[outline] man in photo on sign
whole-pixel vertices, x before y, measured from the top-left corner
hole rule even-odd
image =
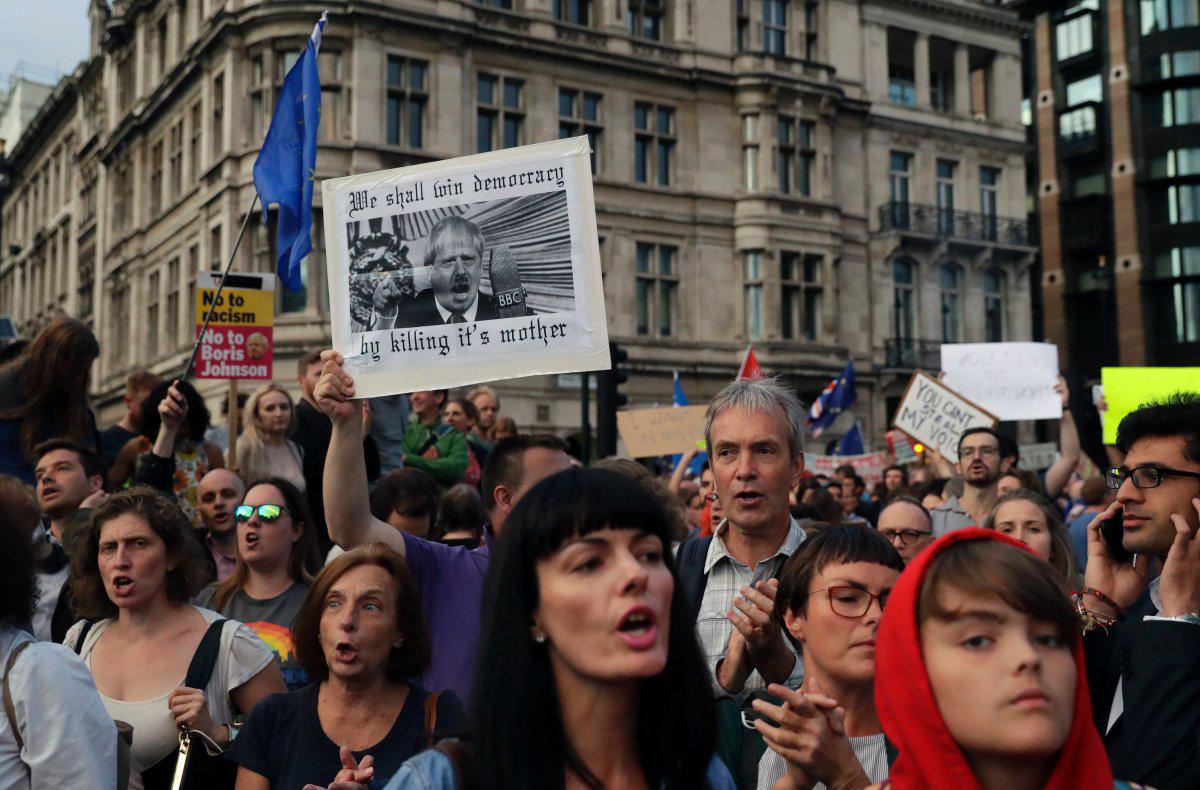
[[[390,277],[382,279],[376,287],[373,296],[371,329],[410,328],[496,319],[500,317],[491,299],[480,294],[484,240],[477,225],[458,216],[448,216],[439,221],[430,232],[423,264],[429,269],[432,288],[421,292],[414,301],[402,301],[401,289]]]

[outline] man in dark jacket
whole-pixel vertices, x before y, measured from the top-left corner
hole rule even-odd
[[[1200,393],[1179,393],[1159,402],[1146,405],[1123,418],[1118,430],[1118,445],[1126,454],[1124,465],[1107,470],[1106,479],[1117,500],[1088,526],[1088,560],[1082,604],[1086,621],[1116,624],[1087,630],[1085,645],[1093,711],[1116,777],[1167,790],[1196,787],[1200,777],[1200,535]],[[1121,525],[1121,546],[1136,559],[1116,559],[1101,531],[1101,525],[1114,518]],[[1151,556],[1163,559],[1162,573],[1147,584]]]

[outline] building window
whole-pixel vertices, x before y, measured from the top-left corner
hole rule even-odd
[[[897,63],[889,63],[889,100],[894,103],[909,106],[916,106],[915,72],[912,67]]]
[[[198,100],[192,107],[190,113],[189,173],[189,181],[194,181],[198,179],[201,167],[203,125],[202,120],[202,106]]]
[[[983,274],[984,315],[985,333],[985,342],[1002,342],[1004,338],[1004,276],[1001,272],[994,269],[988,269]]]
[[[222,227],[219,225],[210,229],[209,259],[210,263],[209,269],[212,271],[222,271],[223,262]],[[274,240],[274,234],[270,237]]]
[[[639,242],[636,246],[636,308],[637,334],[670,338],[674,333],[674,307],[678,281],[676,269],[677,248],[672,246]]]
[[[628,0],[627,15],[627,25],[629,34],[635,37],[653,40],[662,40],[663,22],[665,15],[665,0]]]
[[[1093,47],[1093,36],[1094,18],[1091,13],[1085,13],[1058,24],[1055,29],[1056,43],[1056,55],[1058,61],[1066,60],[1091,51]]]
[[[475,0],[481,5],[489,6],[506,10],[512,10],[512,0]]]
[[[941,313],[941,330],[942,342],[947,343],[960,342],[960,303],[961,271],[958,267],[947,264],[938,267],[939,289]]]
[[[512,78],[480,74],[477,78],[477,136],[476,151],[482,152],[503,148],[518,147],[521,143],[524,116],[523,107],[523,81]]]
[[[185,307],[185,315],[191,315],[196,309],[196,284],[198,275],[201,270],[201,255],[199,243],[193,243],[188,250],[188,264],[186,272],[187,284],[187,301]],[[185,324],[190,322],[185,318]]]
[[[162,206],[163,174],[163,144],[161,140],[151,146],[147,168],[149,173],[148,194],[148,213],[150,218],[154,218],[160,213]]]
[[[787,56],[788,10],[788,0],[762,0],[763,6],[763,40],[764,52],[772,55]]]
[[[980,167],[980,212],[983,216],[983,230],[986,239],[995,240],[997,232],[998,192],[1001,170],[995,167],[984,166]]]
[[[1149,174],[1151,178],[1170,178],[1184,176],[1200,175],[1200,148],[1186,148],[1168,151],[1151,157],[1149,161]]]
[[[343,113],[341,83],[342,79],[341,68],[342,63],[340,53],[322,48],[318,55],[318,67],[321,83],[321,100],[319,138],[325,140],[332,140],[341,138]],[[292,55],[288,68],[298,59],[298,53],[288,53]]]
[[[428,97],[426,83],[428,63],[424,61],[389,55],[387,59],[387,83],[386,132],[388,144],[405,146],[415,149],[423,148],[423,131]]]
[[[1088,105],[1062,113],[1059,117],[1059,134],[1064,143],[1094,137],[1096,133],[1097,114],[1094,106]]]
[[[560,87],[558,96],[559,100],[559,138],[566,138],[587,135],[591,151],[591,169],[593,174],[598,173],[598,158],[601,137],[603,129],[600,118],[602,98],[601,94]]]
[[[1165,79],[1176,77],[1192,76],[1200,74],[1200,50],[1189,50],[1164,53],[1156,57],[1146,58],[1144,72],[1146,80]]]
[[[743,52],[748,51],[750,47],[749,34],[750,25],[749,4],[752,0],[736,0],[735,8],[736,26],[736,48],[738,52]]]
[[[1088,102],[1101,102],[1103,97],[1103,83],[1099,74],[1094,74],[1087,77],[1077,80],[1066,85],[1065,90],[1066,103],[1069,108]]]
[[[1148,190],[1148,198],[1151,225],[1170,225],[1200,222],[1200,183],[1174,185]]]
[[[909,203],[909,188],[913,155],[906,153],[892,151],[890,155],[890,198],[893,203],[904,204]]]
[[[211,138],[211,144],[210,148],[213,162],[219,161],[224,152],[224,77],[222,73],[214,77],[212,85]]]
[[[750,193],[758,190],[759,176],[758,115],[742,115],[743,157],[744,188]]]
[[[105,344],[109,354],[109,371],[119,371],[124,369],[127,361],[127,356],[130,345],[129,340],[130,310],[128,285],[122,285],[111,290],[109,309],[106,319],[108,326],[108,336],[112,341]]]
[[[1165,30],[1200,25],[1200,3],[1196,0],[1140,0],[1141,31],[1143,35]]]
[[[758,339],[762,337],[762,298],[763,288],[762,265],[762,253],[758,251],[751,251],[744,254],[744,284],[746,331],[748,339]]]
[[[939,231],[945,235],[953,235],[954,210],[955,204],[954,185],[957,163],[950,160],[938,159],[936,163],[936,194]]]
[[[557,20],[571,24],[585,26],[592,26],[592,0],[554,0],[553,5],[554,16]]]
[[[674,112],[673,108],[635,101],[634,121],[635,129],[635,154],[634,158],[635,180],[640,183],[651,183],[662,186],[668,186],[672,183],[673,169],[673,156],[675,144]]]
[[[169,137],[169,164],[168,177],[171,200],[177,200],[182,191],[182,167],[183,145],[183,123],[181,119],[172,126]]]
[[[158,21],[155,27],[156,70],[155,81],[161,81],[167,71],[169,39],[168,38],[168,20],[164,14]]]
[[[906,259],[899,259],[892,263],[894,320],[894,338],[903,341],[911,341],[914,335],[914,313],[915,309],[914,298],[915,264]]]
[[[1154,257],[1153,264],[1147,283],[1151,292],[1153,331],[1158,363],[1195,364],[1195,344],[1200,343],[1200,246],[1174,248],[1158,252]],[[1184,344],[1193,344],[1187,349]]]
[[[136,75],[134,71],[134,58],[132,48],[129,48],[118,56],[116,68],[117,74],[117,106],[122,115],[131,108],[136,99]]]
[[[1146,114],[1151,125],[1165,127],[1169,127],[1200,123],[1200,87],[1167,90],[1147,96],[1145,100]]]
[[[812,174],[815,157],[813,142],[815,123],[808,121],[801,121],[785,116],[778,116],[778,172],[780,192],[811,196]]]
[[[805,21],[803,39],[804,44],[803,51],[803,58],[811,61],[817,59],[818,28],[817,13],[818,3],[814,0],[808,0],[804,7],[804,15]]]
[[[132,186],[128,159],[120,158],[112,169],[112,228],[118,233],[128,228],[132,219]]]
[[[179,344],[179,329],[181,320],[180,309],[180,259],[177,255],[169,261],[167,271],[166,291],[165,330],[163,346],[166,351],[172,350]]]
[[[783,339],[794,340],[800,339],[811,342],[817,340],[819,334],[822,287],[822,258],[818,255],[804,255],[793,252],[781,252],[780,257],[781,304],[780,324]]]
[[[157,269],[148,274],[146,289],[146,348],[147,356],[152,359],[158,356],[159,350],[160,328],[160,273]]]
[[[265,69],[263,55],[257,55],[251,59],[250,120],[250,141],[252,145],[264,140],[269,123],[268,113],[270,112],[270,83]]]

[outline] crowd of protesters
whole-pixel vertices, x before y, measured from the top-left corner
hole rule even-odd
[[[867,474],[849,464],[818,476],[805,469],[805,411],[795,392],[773,377],[726,385],[708,404],[703,446],[663,473],[628,459],[577,460],[558,435],[519,433],[492,388],[359,399],[336,351],[303,354],[294,389],[269,383],[249,394],[238,430],[215,431],[205,400],[191,384],[138,371],[127,377],[121,420],[100,430],[85,397],[99,346],[83,323],[59,318],[0,367],[0,657],[5,715],[0,718],[0,787],[369,790],[411,788],[699,788],[751,790],[982,788],[1200,788],[1200,393],[1181,393],[1145,404],[1122,419],[1107,469],[1090,473],[1068,408],[1059,426],[1059,458],[1043,473],[1024,468],[1014,440],[988,427],[963,432],[952,463],[938,455]]]

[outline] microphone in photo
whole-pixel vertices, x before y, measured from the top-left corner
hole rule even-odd
[[[526,316],[526,291],[523,286],[519,266],[506,245],[500,245],[491,250],[489,269],[489,274],[494,302],[500,319]]]

